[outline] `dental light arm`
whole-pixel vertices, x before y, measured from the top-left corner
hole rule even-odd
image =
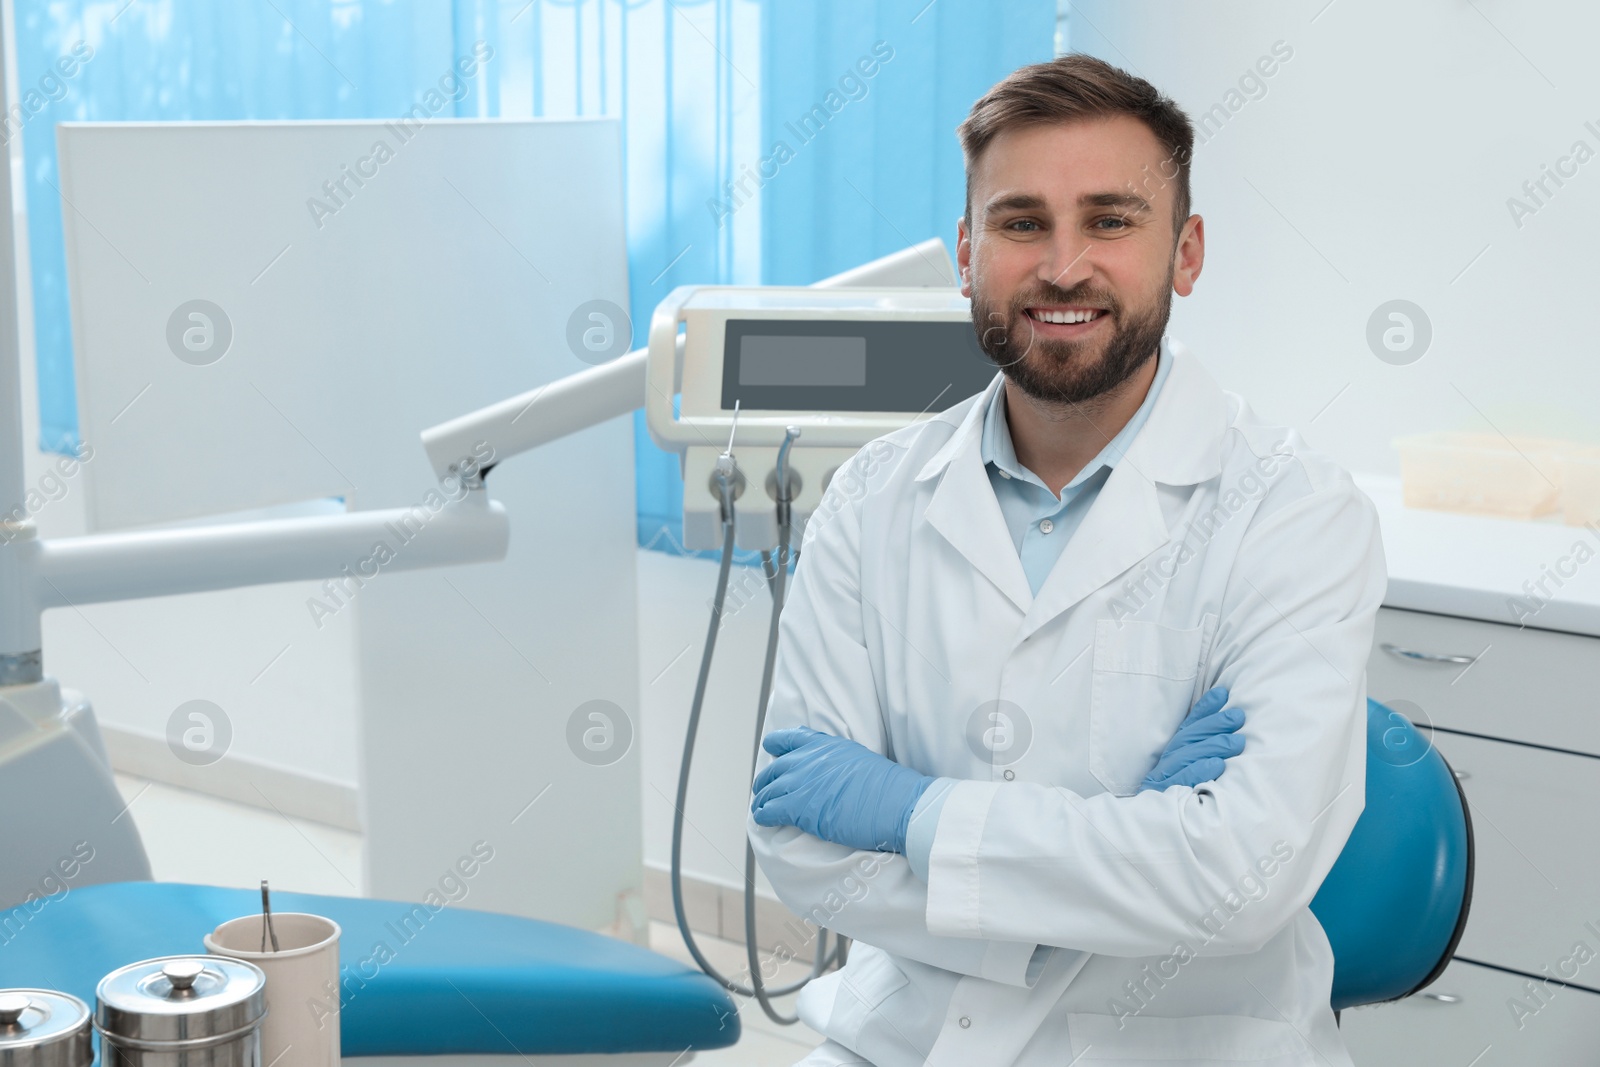
[[[341,575],[371,553],[377,540],[398,546],[384,569],[413,569],[503,557],[508,543],[508,523],[503,506],[475,495],[432,516],[424,509],[380,509],[329,516],[249,522],[162,532],[134,532],[52,540],[39,543],[39,597],[45,608],[90,601],[109,601]]]
[[[478,470],[474,447],[483,441],[493,447],[494,463],[632,411],[640,406],[644,397],[648,349],[638,349],[597,367],[580,372],[456,418],[422,432],[422,442],[438,479],[468,472],[469,485],[479,481],[488,468]]]
[[[503,559],[510,538],[505,508],[477,493],[469,493],[435,513],[425,508],[394,508],[325,516],[234,523],[178,529],[111,533],[45,540],[36,539],[32,523],[0,523],[0,587],[9,593],[0,612],[0,649],[9,668],[0,685],[38,680],[41,611],[48,608],[346,575],[382,541],[396,547],[383,566],[386,572]]]

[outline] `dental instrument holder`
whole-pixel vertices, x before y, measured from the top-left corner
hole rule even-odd
[[[921,396],[908,411],[825,410],[816,412],[784,410],[769,386],[748,386],[740,359],[748,338],[737,330],[772,329],[788,344],[803,339],[818,321],[845,325],[840,329],[947,326],[971,335],[970,306],[952,288],[888,287],[859,290],[812,287],[682,286],[657,305],[650,327],[645,396],[648,429],[659,447],[679,453],[685,486],[708,485],[705,496],[685,489],[682,542],[688,549],[718,549],[722,532],[715,468],[720,454],[710,442],[725,434],[732,418],[725,405],[744,406],[739,418],[742,467],[776,502],[782,495],[796,535],[818,506],[833,475],[869,441],[900,428],[931,411],[941,400],[949,404],[983,388],[995,370],[979,352],[959,354],[961,372],[948,379],[959,383],[946,394]],[[748,507],[735,532],[737,547],[748,552],[771,548],[778,540],[777,512]],[[777,483],[777,454],[792,426],[803,426],[807,443],[787,458],[786,493]],[[848,340],[861,346],[858,385],[892,375],[892,367],[867,372],[866,336]],[[755,399],[734,397],[749,389]]]

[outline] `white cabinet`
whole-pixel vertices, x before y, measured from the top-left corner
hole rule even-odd
[[[1542,976],[1545,967],[1558,968],[1581,941],[1593,952],[1595,958],[1576,970],[1561,968],[1556,976],[1600,990],[1600,849],[1596,848],[1595,816],[1600,805],[1600,759],[1549,752],[1520,745],[1435,732],[1435,744],[1458,773],[1468,775],[1463,782],[1474,824],[1477,863],[1473,904],[1457,956]],[[1600,1031],[1596,1032],[1596,1062],[1600,1064]]]
[[[1380,611],[1368,674],[1368,695],[1417,719],[1461,778],[1472,813],[1476,846],[1475,889],[1471,912],[1454,964],[1424,994],[1399,1003],[1345,1012],[1341,1024],[1353,1056],[1360,1066],[1439,1064],[1480,1067],[1496,1064],[1582,1065],[1600,1063],[1600,853],[1596,823],[1600,804],[1600,638],[1385,607]]]
[[[1528,978],[1457,961],[1424,993],[1397,1003],[1345,1010],[1341,1016],[1341,1030],[1356,1067],[1588,1067],[1600,1061],[1600,995],[1577,989],[1552,987],[1541,1002],[1528,993]]]
[[[1369,695],[1378,700],[1405,699],[1420,708],[1423,720],[1418,723],[1600,756],[1600,700],[1595,695],[1600,676],[1600,638],[1385,607],[1379,611],[1368,675]]]

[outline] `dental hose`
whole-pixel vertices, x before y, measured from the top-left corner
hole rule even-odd
[[[682,844],[689,777],[715,644],[725,603],[735,541],[734,468],[730,451],[719,458],[715,474],[721,506],[722,548],[711,616],[688,721],[675,801],[671,851],[670,883],[677,926],[690,954],[703,971],[735,995],[755,998],[770,1019],[787,1026],[799,1020],[776,1011],[769,999],[797,991],[826,970],[837,958],[842,963],[847,942],[840,936],[832,952],[827,951],[828,930],[821,928],[810,975],[789,985],[768,989],[762,980],[755,934],[754,851],[746,841],[744,905],[745,932],[751,979],[748,987],[720,973],[704,955],[694,937],[685,912],[682,887]],[[774,601],[764,668],[752,764],[759,753],[775,659],[779,617],[786,585],[791,529],[786,470],[787,451],[799,431],[791,427],[779,454],[778,473],[779,542],[776,568],[772,568],[769,553],[762,553],[763,571]]]
[[[798,428],[790,427],[781,446],[776,466],[778,544],[775,567],[769,553],[762,552],[763,573],[767,580],[772,598],[772,607],[759,701],[751,768],[752,780],[759,757],[774,674],[780,616],[785,600],[792,534],[792,500],[787,473],[788,452],[799,433]],[[781,1025],[791,1025],[799,1021],[798,1016],[783,1016],[771,1005],[770,998],[787,990],[767,991],[761,974],[756,930],[755,861],[753,847],[747,839],[745,861],[744,925],[747,956],[755,997],[767,1016]],[[817,947],[814,951],[812,974],[797,985],[802,985],[819,976],[835,960],[843,966],[849,940],[839,934],[833,952],[827,950],[828,930],[819,926]]]

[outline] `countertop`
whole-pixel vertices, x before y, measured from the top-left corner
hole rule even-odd
[[[1403,507],[1399,477],[1353,473],[1356,484],[1371,498],[1378,510],[1389,576],[1385,606],[1459,616],[1500,623],[1600,636],[1600,526],[1570,526],[1554,519],[1515,520]]]

